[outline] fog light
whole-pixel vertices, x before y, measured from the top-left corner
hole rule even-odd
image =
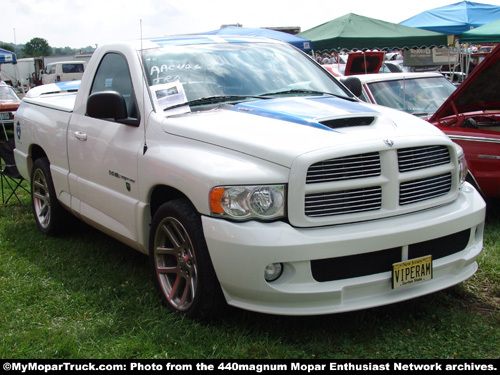
[[[283,267],[282,263],[273,263],[268,265],[267,265],[265,269],[265,277],[266,281],[270,281],[268,282],[274,281],[280,277],[282,273],[283,269]]]

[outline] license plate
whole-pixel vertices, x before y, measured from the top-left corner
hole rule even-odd
[[[1,112],[0,115],[0,119],[3,120],[8,120],[9,118],[10,117],[8,112]]]
[[[392,277],[392,288],[395,289],[405,286],[421,282],[427,281],[432,279],[432,256],[427,256],[393,264]]]

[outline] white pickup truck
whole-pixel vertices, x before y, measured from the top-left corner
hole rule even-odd
[[[34,215],[40,231],[51,235],[67,229],[69,213],[140,251],[149,254],[154,279],[164,303],[173,310],[196,318],[211,318],[226,304],[259,312],[288,315],[326,314],[366,308],[402,301],[447,288],[472,276],[478,268],[476,259],[482,250],[485,204],[478,193],[464,181],[467,169],[462,150],[438,129],[415,117],[392,109],[359,102],[345,87],[307,56],[285,43],[257,38],[202,36],[179,36],[102,46],[95,52],[79,84],[72,82],[42,86],[29,90],[17,113],[15,158],[21,174],[31,182]]]

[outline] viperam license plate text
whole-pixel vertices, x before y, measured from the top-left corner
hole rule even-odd
[[[432,255],[420,258],[393,264],[392,281],[392,288],[394,289],[416,283],[427,281],[432,279]]]

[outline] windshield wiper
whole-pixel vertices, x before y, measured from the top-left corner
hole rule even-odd
[[[212,104],[223,102],[234,101],[242,100],[250,98],[263,99],[271,99],[265,96],[255,95],[217,95],[215,96],[204,97],[192,100],[177,104],[165,108],[164,111],[188,105],[191,106],[199,105]]]
[[[304,94],[315,95],[324,96],[324,95],[328,96],[332,96],[343,99],[354,101],[356,101],[357,100],[353,98],[348,96],[344,96],[336,94],[325,92],[313,90],[305,89],[289,89],[291,90],[286,90],[274,92],[271,92],[263,94],[262,95],[266,97],[273,96],[283,95],[296,94]]]
[[[289,95],[287,94],[303,94],[324,95],[329,95],[331,94],[319,91],[306,89],[291,89],[289,90],[285,90],[273,92],[262,94],[264,96]]]

